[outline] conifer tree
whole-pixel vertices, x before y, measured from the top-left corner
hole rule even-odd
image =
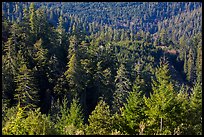
[[[72,96],[74,96],[79,95],[82,89],[81,82],[80,83],[81,75],[80,77],[81,73],[80,73],[81,71],[80,64],[77,59],[75,52],[73,55],[72,53],[72,55],[69,62],[68,63],[67,68],[68,68],[66,72],[63,74],[65,75],[69,86],[69,90]]]
[[[76,35],[74,35],[70,37],[69,40],[69,44],[68,55],[68,59],[70,59],[74,52],[75,53],[76,53],[78,49],[78,43],[79,43],[77,39]]]
[[[124,64],[121,64],[117,72],[117,74],[115,78],[115,88],[114,97],[114,101],[113,106],[114,104],[114,110],[117,111],[118,111],[120,107],[121,107],[124,102],[126,102],[126,99],[131,88],[131,84],[128,78],[128,75],[126,70]]]
[[[71,105],[69,109],[68,106],[68,101],[66,97],[64,95],[64,98],[60,107],[60,113],[58,113],[56,125],[55,126],[57,130],[58,134],[65,135],[72,135],[77,133],[75,132],[83,132],[83,117],[81,107],[77,99],[73,99]]]
[[[17,64],[16,60],[17,56],[17,50],[16,50],[14,41],[13,37],[12,37],[7,39],[9,40],[5,43],[4,48],[2,52],[3,53],[2,58],[2,94],[3,92],[2,97],[8,104],[6,105],[10,105],[14,103],[13,101],[14,97],[13,95],[15,91],[16,85],[14,81],[14,79],[17,74]]]
[[[60,16],[58,20],[58,23],[57,30],[59,34],[59,42],[61,46],[62,42],[62,41],[65,35],[64,22],[62,16]]]
[[[166,134],[171,133],[171,128],[170,130],[168,126],[171,122],[170,123],[171,120],[170,111],[174,111],[175,108],[174,107],[175,95],[173,87],[173,85],[170,81],[170,77],[168,68],[168,64],[160,64],[160,67],[156,69],[156,74],[155,72],[156,80],[153,79],[153,83],[152,87],[153,93],[150,93],[150,97],[148,98],[144,96],[145,106],[146,104],[147,109],[145,112],[148,117],[148,121],[147,121],[149,128],[148,126],[148,130],[149,134]]]
[[[35,82],[33,76],[32,77],[32,72],[31,70],[27,68],[26,64],[24,64],[19,68],[19,72],[15,79],[16,84],[17,86],[16,91],[15,98],[20,102],[21,106],[32,105],[33,107],[37,107],[35,106],[38,105],[39,98],[38,97],[38,91],[34,82]]]
[[[190,109],[191,113],[190,111],[192,117],[191,118],[191,125],[193,130],[195,130],[190,134],[194,134],[201,135],[202,133],[202,84],[198,83],[196,83],[193,89],[193,91],[190,98]]]
[[[27,107],[20,107],[20,104],[19,104],[15,107],[10,108],[6,114],[5,123],[4,128],[3,126],[2,131],[3,135],[47,135],[56,134],[55,130],[53,127],[53,122],[51,122],[49,116],[48,117],[44,114],[41,113],[39,108],[34,110],[32,110],[26,111]]]
[[[180,47],[181,51],[180,58],[181,56],[181,59],[185,58],[184,54],[185,48],[185,35],[183,35],[179,40]]]
[[[161,33],[160,31],[161,44],[165,45],[166,43],[167,45],[168,38],[167,40],[167,35],[166,30],[162,28]]]
[[[36,14],[34,2],[33,1],[30,5],[29,10],[30,18],[29,18],[31,30],[32,33],[36,35],[37,33],[37,15]]]
[[[139,134],[139,128],[140,122],[145,120],[146,117],[144,112],[145,110],[145,106],[144,101],[142,97],[143,92],[139,90],[140,88],[140,86],[137,86],[136,82],[133,86],[133,91],[129,93],[129,95],[127,99],[127,103],[125,103],[124,108],[121,115],[126,123],[126,132],[132,135],[133,134]]]
[[[200,83],[202,82],[202,46],[200,43],[201,46],[197,48],[197,52],[196,65],[196,70],[197,82]]]
[[[51,33],[51,29],[49,25],[48,24],[46,13],[45,14],[45,9],[40,9],[36,10],[37,21],[35,22],[37,27],[36,30],[37,28],[37,39],[43,38],[42,39],[45,43],[49,43],[50,39],[49,41],[49,35],[50,37],[49,33]],[[54,38],[53,36],[52,38]]]
[[[175,105],[174,103],[176,109],[174,113],[171,113],[172,117],[174,120],[174,122],[172,122],[172,125],[175,124],[177,128],[175,128],[180,130],[178,131],[176,132],[180,132],[178,133],[182,135],[190,134],[191,131],[189,130],[190,122],[190,121],[192,121],[187,118],[190,117],[191,114],[189,113],[190,107],[189,100],[189,96],[187,92],[187,87],[183,85],[182,85],[179,91],[179,92],[176,97],[176,100]]]
[[[16,71],[16,67],[15,58],[17,54],[17,52],[15,42],[13,38],[13,37],[9,38],[8,39],[8,40],[4,46],[3,52],[5,53],[4,58],[4,60],[3,60],[5,64],[4,65],[5,69],[9,69],[10,73],[11,73],[15,75]]]
[[[75,127],[79,129],[80,128],[82,128],[83,124],[83,118],[82,109],[79,103],[79,100],[74,98],[72,101],[69,111],[69,116],[68,114],[69,120],[69,124],[73,124]]]
[[[68,87],[69,87],[68,82],[65,75],[64,74],[58,78],[53,88],[54,93],[56,98],[60,99],[61,101],[63,97],[65,95],[67,95],[68,100],[71,100]]]
[[[47,62],[47,58],[48,50],[43,48],[43,44],[42,46],[43,43],[42,39],[39,39],[34,45],[34,56],[33,54],[34,58],[34,61],[36,61],[36,66],[37,64],[38,68],[46,66]]]
[[[186,50],[184,53],[184,64],[183,69],[185,74],[187,74],[187,72],[188,68],[186,67],[188,67],[187,64],[187,59]]]
[[[109,107],[103,100],[100,100],[95,108],[96,109],[92,111],[91,115],[90,115],[88,120],[89,124],[86,130],[86,134],[89,135],[89,134],[94,135],[106,135],[111,134],[112,122],[112,120]]]
[[[65,127],[67,124],[69,120],[68,114],[69,115],[68,101],[66,97],[65,95],[62,101],[61,106],[58,99],[57,104],[58,105],[60,106],[55,106],[58,108],[54,108],[59,110],[57,112],[53,112],[57,114],[51,114],[56,117],[56,121],[55,128],[57,131],[57,133],[63,135],[61,134],[65,134]]]
[[[33,57],[32,55],[35,65],[34,70],[34,74],[33,72],[36,82],[36,84],[39,90],[40,104],[39,102],[41,108],[44,108],[42,112],[46,112],[44,111],[48,110],[50,104],[48,103],[50,102],[49,97],[50,94],[49,89],[49,83],[48,78],[49,72],[47,68],[48,66],[48,57],[47,59],[48,54],[48,50],[44,48],[42,47],[44,47],[42,39],[40,39],[34,44]],[[46,109],[45,106],[46,106],[47,106]]]
[[[189,51],[187,64],[188,68],[187,75],[187,80],[190,82],[194,82],[195,78],[194,80],[195,76],[195,69],[194,65],[195,65],[194,61],[193,52],[191,48]]]

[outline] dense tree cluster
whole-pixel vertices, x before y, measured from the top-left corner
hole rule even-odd
[[[84,2],[80,3],[73,3],[43,2],[39,3],[19,2],[2,2],[2,9],[2,131],[4,135],[54,135],[58,134],[63,135],[158,135],[166,134],[173,135],[197,135],[202,134],[202,37],[201,33],[202,23],[202,3],[196,2],[155,2],[145,3],[141,2],[105,3],[101,2],[97,3]]]

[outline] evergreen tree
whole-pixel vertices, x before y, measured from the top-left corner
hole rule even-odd
[[[49,72],[47,68],[48,66],[48,57],[47,59],[48,54],[48,50],[44,48],[42,47],[44,47],[42,39],[40,39],[34,44],[33,59],[35,64],[34,71],[34,76],[36,80],[36,84],[39,90],[40,102],[40,104],[39,102],[41,108],[44,108],[42,112],[47,112],[50,106],[50,102],[49,98],[50,94],[49,89],[49,83],[48,78]]]
[[[73,124],[75,127],[79,129],[82,128],[83,124],[83,118],[82,109],[79,103],[79,100],[77,99],[73,99],[69,110],[69,116],[68,114],[69,120],[69,124]]]
[[[69,42],[70,44],[69,45],[68,54],[67,58],[70,59],[74,53],[76,53],[78,49],[78,43],[79,43],[77,39],[76,35],[74,35],[69,38]]]
[[[194,61],[193,52],[191,48],[189,51],[187,64],[188,66],[187,76],[187,80],[190,82],[194,82],[195,78],[194,80],[195,76],[195,69],[194,64],[195,66]]]
[[[11,37],[12,38],[8,38],[8,40],[5,44],[4,48],[2,52],[3,53],[2,60],[2,97],[8,104],[6,105],[10,105],[14,103],[13,101],[14,97],[13,95],[15,91],[16,85],[14,81],[14,78],[17,74],[17,64],[16,60],[17,56],[17,52],[15,46],[13,38]]]
[[[54,114],[56,115],[52,114],[56,117],[56,121],[55,128],[57,131],[57,133],[62,135],[65,134],[65,127],[68,123],[69,119],[68,114],[69,116],[68,102],[67,98],[66,97],[65,95],[62,101],[62,102],[61,106],[59,102],[56,104],[60,106],[56,106],[60,109],[54,113],[56,113],[58,114]]]
[[[167,44],[168,39],[167,38],[167,34],[165,29],[162,29],[160,33],[161,43],[163,45]]]
[[[145,104],[147,108],[147,109],[145,112],[148,117],[148,122],[147,120],[148,127],[147,132],[148,130],[148,134],[170,134],[171,132],[171,130],[169,126],[167,125],[171,124],[171,120],[170,111],[174,111],[175,94],[174,93],[173,85],[170,81],[170,77],[168,68],[168,64],[161,64],[159,68],[156,69],[156,74],[155,72],[156,80],[153,79],[153,86],[152,84],[153,93],[150,93],[150,98],[144,97]]]
[[[38,91],[34,82],[35,82],[33,76],[32,77],[32,72],[31,70],[27,68],[26,64],[23,64],[19,69],[19,74],[16,76],[15,81],[17,86],[16,91],[15,97],[19,102],[22,105],[20,106],[32,105],[32,107],[36,107],[36,105],[38,105],[39,98],[38,97]]]
[[[4,46],[3,53],[6,54],[2,56],[4,56],[4,58],[3,62],[5,63],[4,66],[6,70],[7,68],[9,72],[13,74],[16,74],[16,65],[15,60],[17,53],[15,42],[13,38],[13,37],[9,38],[8,39],[8,40]]]
[[[187,71],[188,69],[187,66],[188,68],[187,63],[187,56],[185,51],[184,53],[184,64],[183,69],[185,74],[187,75]]]
[[[47,20],[47,16],[45,12],[45,9],[38,9],[37,11],[36,9],[36,14],[37,18],[35,19],[37,19],[35,23],[36,23],[37,35],[37,39],[43,38],[41,39],[45,42],[43,43],[49,43],[50,39],[49,38],[50,35],[47,34],[51,33],[51,29],[49,25]],[[54,38],[53,36],[52,39]]]
[[[193,89],[193,93],[191,95],[190,102],[191,124],[192,127],[190,128],[194,130],[193,131],[191,134],[195,134],[200,135],[202,134],[202,84],[198,83],[196,83]]]
[[[71,100],[68,87],[69,87],[68,82],[65,75],[64,74],[58,78],[55,84],[54,89],[53,87],[55,97],[61,100],[62,100],[63,96],[66,95],[68,96],[66,97],[70,100]]]
[[[59,34],[59,41],[60,45],[64,42],[62,42],[64,39],[65,35],[64,22],[62,16],[60,16],[58,20],[58,23],[57,30]]]
[[[45,114],[41,114],[40,109],[33,110],[27,111],[26,110],[27,107],[20,107],[20,104],[19,104],[15,107],[10,108],[6,114],[5,123],[4,128],[3,126],[2,131],[3,135],[47,135],[56,134],[54,127],[53,129],[53,124],[50,120],[49,115],[48,118]]]
[[[93,110],[91,114],[92,115],[90,115],[88,120],[89,124],[86,130],[86,134],[88,135],[92,134],[90,135],[106,135],[111,134],[112,122],[112,120],[109,107],[103,100],[100,100],[95,108],[94,112]]]
[[[130,134],[139,134],[139,128],[140,122],[144,121],[146,117],[144,112],[145,110],[145,106],[144,101],[142,97],[142,91],[138,90],[141,88],[135,84],[133,86],[133,91],[129,93],[129,97],[127,99],[127,103],[125,103],[124,108],[121,115],[126,123],[127,129],[126,129],[127,131],[126,132]]]
[[[185,35],[183,35],[179,40],[180,49],[182,50],[180,50],[181,52],[180,56],[182,60],[185,56],[184,57],[185,45]]]
[[[118,111],[120,107],[121,107],[124,102],[126,102],[126,99],[131,88],[131,84],[128,78],[128,75],[126,70],[124,64],[121,64],[117,72],[117,74],[115,78],[115,85],[114,100],[113,104],[114,106],[114,110],[117,111]]]
[[[75,52],[70,59],[70,61],[69,61],[67,66],[68,68],[66,72],[63,74],[65,75],[69,86],[69,90],[72,96],[76,96],[79,95],[82,90],[82,86],[80,81],[81,77],[81,73],[80,73],[81,71],[80,64],[77,59]]]
[[[43,48],[43,44],[42,46],[43,42],[42,39],[39,39],[34,45],[34,56],[33,54],[34,58],[34,61],[36,61],[36,66],[37,64],[38,68],[43,67],[45,67],[47,63],[47,58],[48,50]]]
[[[65,135],[70,135],[77,134],[77,132],[80,132],[80,134],[83,134],[83,119],[81,107],[77,99],[73,99],[71,105],[69,109],[68,106],[68,101],[66,97],[64,97],[62,104],[60,107],[60,112],[57,117],[57,121],[55,126],[57,130],[58,134]]]
[[[30,19],[29,17],[30,24],[31,32],[36,35],[37,33],[37,28],[38,30],[37,25],[37,17],[35,9],[35,5],[33,1],[30,5],[29,9]]]
[[[172,122],[172,126],[173,124],[175,128],[174,134],[179,135],[184,135],[189,134],[189,126],[190,120],[187,118],[190,117],[189,109],[190,111],[189,99],[186,86],[182,85],[179,91],[179,92],[176,97],[176,101],[174,105],[176,110],[174,111],[176,112],[171,113],[171,117],[172,117],[174,122]]]
[[[196,71],[197,81],[198,83],[202,82],[202,46],[200,43],[201,47],[200,45],[197,49],[196,67]]]

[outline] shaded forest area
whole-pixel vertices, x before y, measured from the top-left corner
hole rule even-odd
[[[53,135],[130,135],[202,135],[202,9],[202,2],[197,2],[2,2],[2,131],[3,135]]]

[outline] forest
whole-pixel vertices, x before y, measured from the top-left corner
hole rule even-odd
[[[2,135],[8,135],[202,135],[202,2],[2,2],[2,127]]]

